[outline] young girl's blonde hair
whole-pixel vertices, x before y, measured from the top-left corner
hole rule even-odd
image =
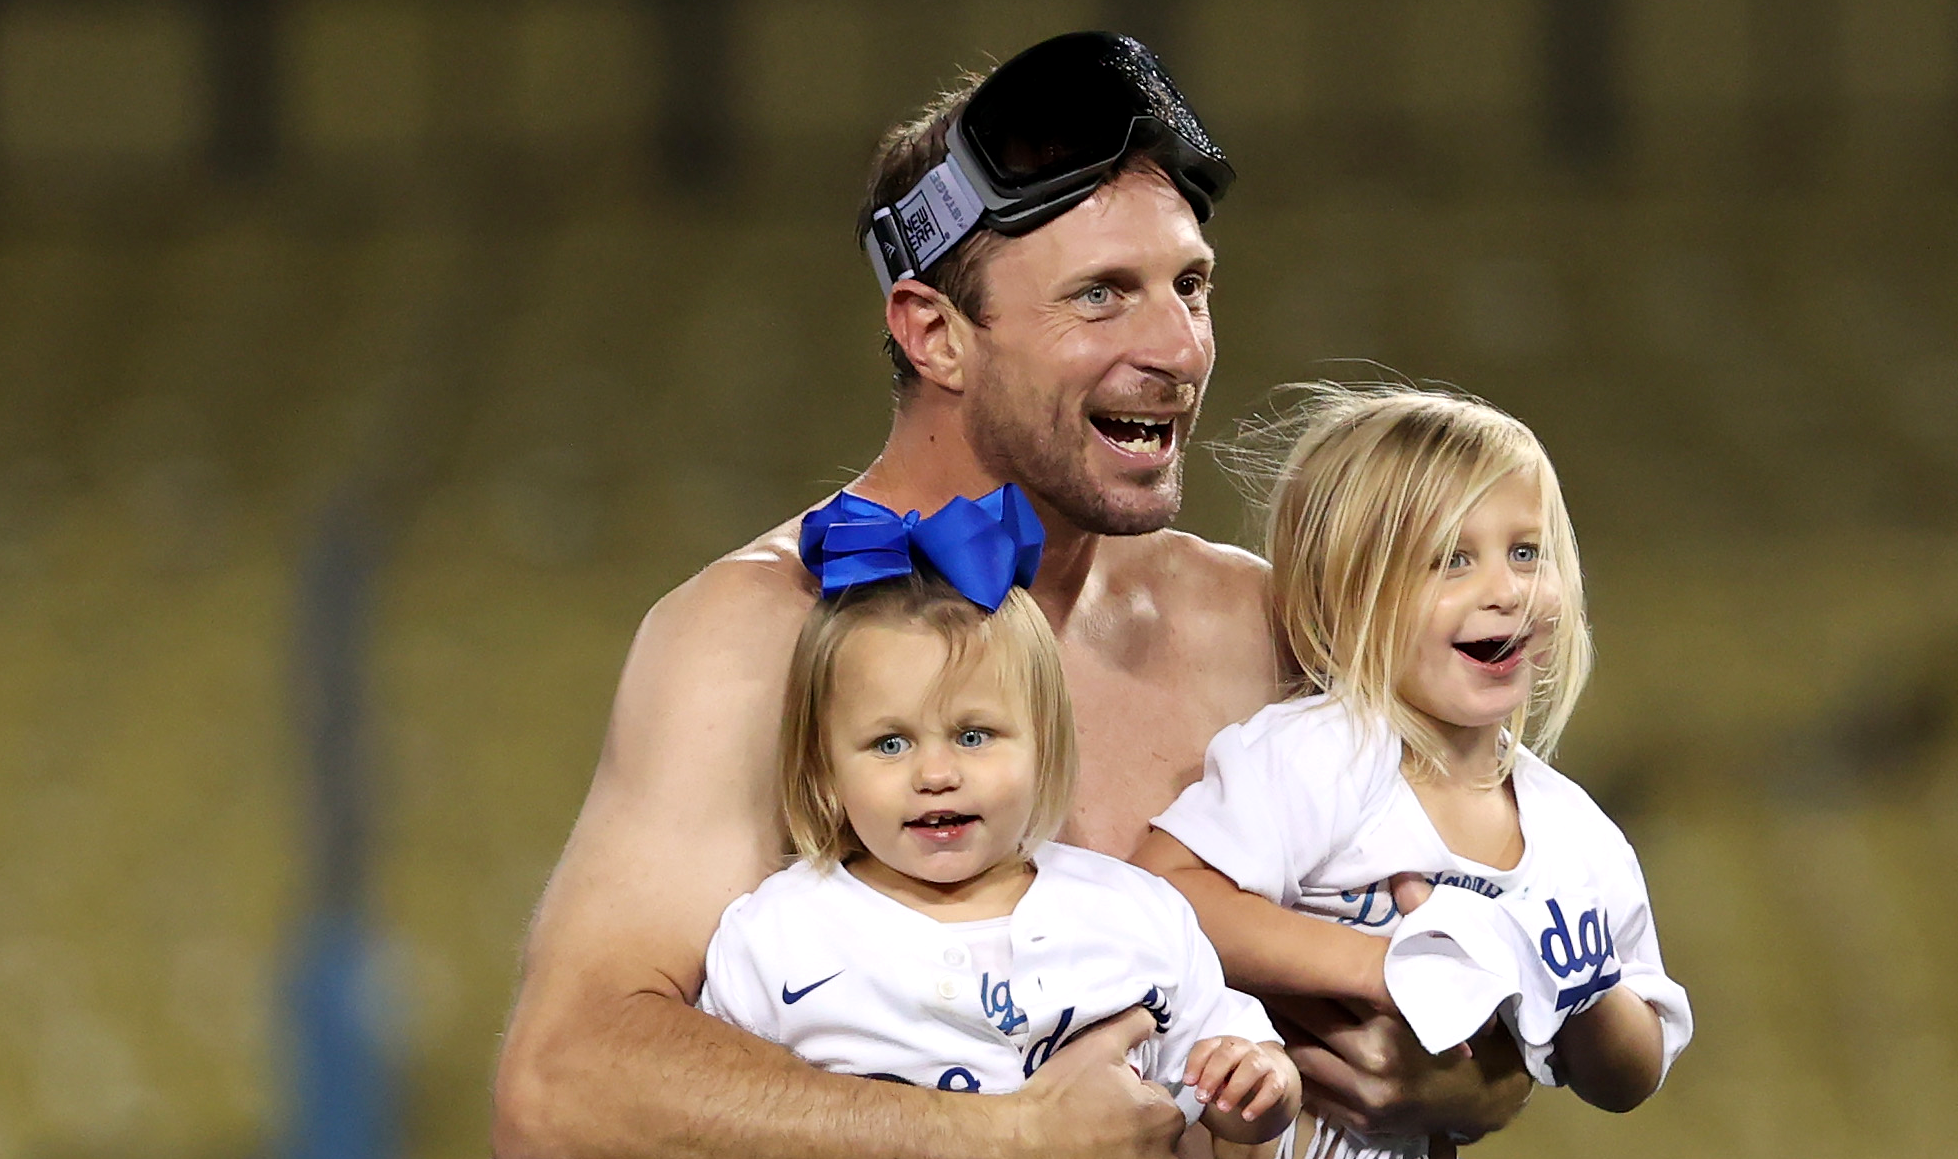
[[[1279,426],[1298,435],[1270,493],[1264,551],[1273,565],[1274,622],[1302,670],[1300,693],[1325,692],[1373,718],[1386,720],[1413,756],[1410,773],[1435,776],[1447,769],[1441,739],[1434,726],[1398,695],[1406,658],[1432,606],[1437,568],[1454,553],[1466,514],[1501,480],[1516,474],[1535,482],[1540,498],[1540,563],[1524,611],[1526,622],[1545,594],[1555,594],[1555,618],[1537,620],[1535,654],[1549,654],[1527,698],[1507,722],[1507,733],[1545,756],[1554,749],[1589,673],[1592,658],[1575,537],[1553,468],[1540,443],[1525,425],[1478,398],[1399,386],[1354,387],[1318,384],[1299,388],[1304,403]],[[1499,780],[1513,770],[1517,745],[1505,745],[1496,773]]]
[[[805,621],[791,660],[781,737],[783,799],[789,835],[796,854],[825,870],[864,850],[842,806],[831,762],[827,707],[834,687],[837,658],[844,642],[859,628],[871,624],[917,626],[935,633],[948,647],[948,657],[931,695],[946,693],[985,659],[996,663],[1003,686],[1024,696],[1036,754],[1035,803],[1019,848],[1024,852],[1055,835],[1064,821],[1078,770],[1074,723],[1056,642],[1045,617],[1024,588],[1013,587],[996,611],[989,613],[936,576],[917,575],[856,587],[816,604]]]

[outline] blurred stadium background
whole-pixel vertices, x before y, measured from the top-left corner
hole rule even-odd
[[[1642,850],[1672,968],[1695,996],[1700,1036],[1658,1099],[1619,1119],[1550,1091],[1481,1155],[1930,1156],[1958,1133],[1958,923],[1946,884],[1958,875],[1958,4],[1947,0],[1165,0],[904,4],[889,0],[97,0],[0,3],[0,1159],[485,1154],[488,1080],[525,920],[581,801],[623,652],[644,608],[705,561],[847,479],[880,445],[887,405],[875,293],[848,226],[873,138],[955,73],[1072,26],[1126,29],[1159,49],[1242,174],[1218,217],[1220,349],[1205,433],[1218,438],[1285,379],[1374,376],[1362,358],[1480,392],[1534,424],[1560,464],[1587,553],[1602,667],[1559,762],[1600,796]],[[1246,527],[1227,481],[1201,463],[1182,525],[1224,539]]]

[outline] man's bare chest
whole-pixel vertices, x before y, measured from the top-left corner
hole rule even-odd
[[[1070,689],[1075,709],[1081,771],[1069,820],[1060,837],[1065,841],[1126,858],[1146,834],[1149,819],[1164,810],[1184,787],[1201,777],[1204,751],[1213,734],[1239,716],[1229,698],[1197,684],[1198,670],[1131,673],[1083,664],[1070,667]]]

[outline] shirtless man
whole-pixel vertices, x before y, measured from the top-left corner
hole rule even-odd
[[[1126,858],[1200,766],[1210,735],[1277,697],[1280,671],[1264,610],[1265,565],[1248,554],[1166,529],[1180,505],[1182,458],[1215,355],[1208,301],[1213,255],[1198,226],[1231,174],[1171,85],[1137,85],[1156,64],[1134,41],[1076,36],[1051,40],[994,73],[992,104],[968,88],[885,140],[861,226],[886,294],[898,399],[885,449],[848,490],[897,510],[926,510],[1015,481],[1032,497],[1048,537],[1034,594],[1060,640],[1080,731],[1081,781],[1063,840]],[[694,1010],[706,946],[724,906],[783,863],[775,751],[789,653],[817,588],[796,555],[799,515],[718,561],[662,599],[645,618],[627,661],[590,795],[536,915],[496,1081],[495,1152],[504,1159],[598,1155],[794,1159],[939,1156],[1168,1156],[1183,1122],[1166,1093],[1135,1078],[1123,1054],[1154,1027],[1140,1009],[1070,1043],[1015,1094],[977,1098],[827,1074]],[[1528,1090],[1519,1069],[1490,1078],[1481,1062],[1429,1058],[1394,1020],[1303,1005],[1284,1011],[1311,1040],[1293,1052],[1322,1110],[1364,1128],[1479,1133],[1508,1121]],[[1015,200],[996,172],[973,179],[972,141],[1011,161],[1015,113],[1132,101],[1112,146],[1081,135],[1028,152],[1046,164]],[[946,165],[948,125],[966,108],[966,127],[964,164]],[[985,223],[1023,217],[958,237],[987,196]],[[922,223],[914,190],[943,198]]]

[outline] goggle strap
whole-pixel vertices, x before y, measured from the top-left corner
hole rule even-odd
[[[986,206],[954,156],[948,157],[894,204],[877,209],[864,239],[865,248],[886,298],[897,280],[914,276],[929,266],[978,225]]]
[[[918,269],[890,207],[879,207],[872,216],[870,227],[864,235],[863,245],[884,296],[887,300],[896,281],[915,275]]]

